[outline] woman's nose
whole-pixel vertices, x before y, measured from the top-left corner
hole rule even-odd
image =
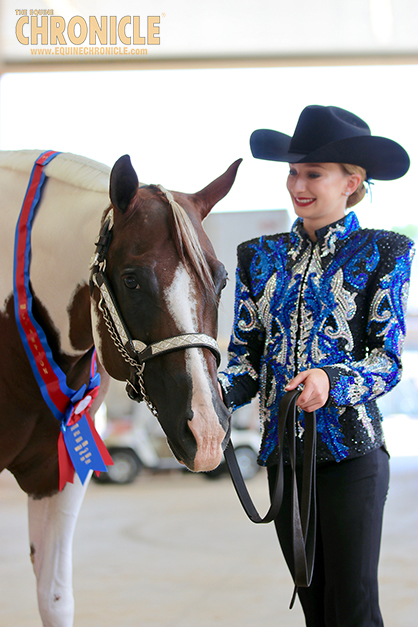
[[[295,176],[293,180],[293,187],[295,191],[304,191],[306,186],[305,187],[305,182],[303,177],[299,176]]]

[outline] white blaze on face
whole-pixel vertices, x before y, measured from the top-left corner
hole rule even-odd
[[[192,398],[191,407],[193,414],[193,418],[189,423],[189,427],[195,438],[197,445],[197,452],[194,465],[195,471],[204,471],[213,469],[220,463],[222,456],[222,443],[225,437],[225,432],[221,426],[213,404],[209,373],[202,349],[194,348],[185,350],[186,364],[186,369],[192,380]],[[180,264],[176,271],[172,284],[165,292],[164,297],[179,333],[198,333],[195,292],[193,282],[184,265]]]

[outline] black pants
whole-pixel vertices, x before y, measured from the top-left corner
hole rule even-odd
[[[384,449],[378,449],[361,457],[337,463],[329,463],[317,466],[317,502],[318,512],[316,553],[312,583],[309,588],[299,588],[298,593],[308,627],[383,627],[383,622],[379,608],[377,572],[380,548],[383,512],[389,484],[389,466],[388,455]],[[286,466],[284,475],[285,485],[285,496],[281,510],[275,522],[278,538],[289,569],[293,576],[293,561],[291,532],[290,487],[291,476],[290,468]],[[269,485],[273,487],[277,466],[268,468]]]

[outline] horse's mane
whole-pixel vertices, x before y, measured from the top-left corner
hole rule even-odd
[[[215,289],[212,274],[203,252],[195,229],[188,215],[181,205],[175,201],[171,192],[167,190],[161,185],[155,186],[162,192],[163,196],[168,202],[172,210],[176,234],[180,250],[180,255],[183,259],[187,258],[204,287],[208,291],[211,298],[216,299]]]
[[[109,194],[109,186],[110,168],[106,165],[81,156],[70,153],[61,153],[45,166],[45,174],[49,177],[75,186],[86,190]],[[213,298],[216,298],[212,275],[198,239],[196,231],[187,213],[174,199],[173,195],[162,186],[156,186],[170,206],[172,211],[179,250],[181,257],[188,260],[205,288]],[[0,168],[7,169],[30,174],[36,160],[43,151],[39,150],[23,150],[19,151],[0,151]]]
[[[47,176],[89,191],[93,191],[108,194],[109,184],[110,168],[106,165],[81,156],[70,153],[61,153],[45,166],[45,173]],[[30,174],[36,159],[45,151],[37,150],[22,150],[20,151],[0,151],[0,168],[10,169],[16,171]]]

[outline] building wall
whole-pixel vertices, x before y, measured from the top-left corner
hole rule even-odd
[[[289,213],[285,210],[266,210],[257,211],[222,213],[214,213],[209,215],[204,222],[205,229],[215,249],[217,256],[225,266],[230,277],[226,287],[222,293],[219,315],[219,322],[218,341],[223,352],[225,352],[228,343],[233,321],[235,283],[236,253],[237,247],[240,243],[253,238],[288,230],[290,225]]]

